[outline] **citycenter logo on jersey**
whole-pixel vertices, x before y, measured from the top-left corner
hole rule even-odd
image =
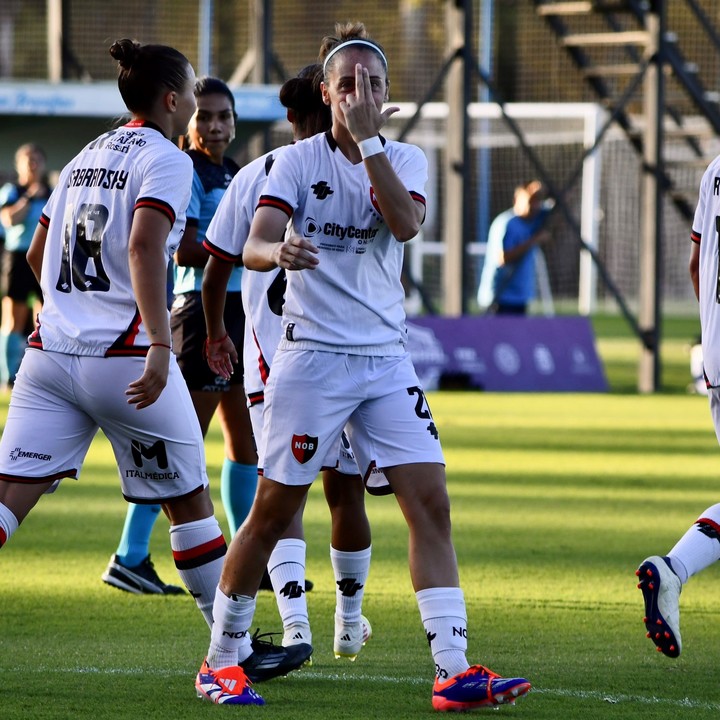
[[[328,238],[336,238],[343,241],[352,241],[352,244],[340,245],[320,243],[319,247],[334,250],[338,250],[360,254],[364,253],[367,245],[373,242],[379,231],[378,227],[359,228],[353,225],[345,226],[331,222],[321,225],[312,217],[306,217],[303,224],[304,237],[311,238],[322,234]]]
[[[43,453],[32,452],[23,450],[18,446],[9,453],[10,461],[16,461],[21,458],[35,459],[45,461],[49,461],[52,459],[52,455]]]

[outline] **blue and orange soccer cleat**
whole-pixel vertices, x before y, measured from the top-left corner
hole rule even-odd
[[[531,685],[525,678],[504,678],[481,665],[474,665],[467,670],[454,676],[443,682],[436,678],[433,689],[432,706],[437,711],[461,711],[484,707],[495,708],[505,704],[514,704],[516,699],[530,692]]]
[[[643,561],[635,573],[639,579],[638,588],[642,591],[645,607],[645,616],[643,620],[647,631],[646,635],[655,644],[657,651],[671,658],[679,657],[682,649],[680,630],[679,599],[682,588],[682,583],[671,567],[667,559],[659,556],[651,556]]]
[[[216,704],[261,705],[265,704],[263,698],[251,688],[252,684],[241,667],[237,665],[214,670],[209,667],[206,658],[196,678],[195,685],[198,697],[207,699]]]

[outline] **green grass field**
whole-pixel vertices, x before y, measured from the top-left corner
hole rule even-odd
[[[702,510],[718,500],[717,480],[720,456],[705,399],[685,393],[689,378],[686,346],[696,332],[694,320],[678,321],[666,330],[665,391],[649,397],[633,394],[637,347],[619,322],[602,319],[595,324],[613,391],[603,395],[432,393],[430,400],[446,451],[455,538],[469,615],[469,657],[504,674],[523,674],[535,684],[531,695],[493,715],[541,720],[634,718],[716,720],[720,707],[716,672],[720,659],[720,627],[716,609],[720,578],[716,567],[692,579],[682,598],[683,655],[675,662],[659,654],[644,636],[642,603],[633,570],[646,555],[666,552]],[[308,597],[315,642],[314,666],[259,687],[268,704],[263,709],[218,708],[196,699],[192,682],[208,644],[208,631],[189,597],[131,596],[106,587],[99,578],[119,538],[125,512],[108,443],[100,436],[91,448],[80,482],[65,481],[56,495],[44,498],[0,554],[0,719],[83,718],[194,719],[247,714],[269,718],[429,718],[432,665],[407,573],[405,525],[392,498],[367,498],[374,533],[373,559],[364,608],[375,634],[354,664],[332,659],[333,584],[328,555],[329,517],[319,485],[312,488],[307,510],[308,575],[316,584]],[[164,518],[153,533],[152,555],[162,578],[176,582]],[[264,629],[280,629],[271,594],[261,593],[256,621]],[[213,426],[207,445],[210,479],[218,478],[222,449],[218,426]],[[218,492],[213,490],[218,515],[225,523]]]

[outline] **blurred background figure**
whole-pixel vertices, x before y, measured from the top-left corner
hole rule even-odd
[[[47,176],[46,155],[40,147],[32,142],[18,147],[15,156],[16,182],[5,184],[0,190],[0,218],[5,234],[5,241],[0,272],[0,292],[2,296],[2,320],[0,326],[0,383],[4,388],[13,385],[26,345],[26,338],[31,318],[31,299],[38,310],[42,299],[40,288],[26,260],[26,254],[36,227],[51,190]]]
[[[513,207],[497,216],[489,229],[487,249],[478,292],[478,302],[481,307],[497,314],[526,315],[530,303],[536,296],[536,249],[551,239],[550,233],[543,227],[550,211],[544,204],[545,188],[539,180],[533,180],[515,188]]]

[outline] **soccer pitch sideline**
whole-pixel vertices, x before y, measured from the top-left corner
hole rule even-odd
[[[717,718],[720,707],[717,672],[720,661],[720,628],[715,611],[720,578],[715,568],[691,580],[681,600],[684,655],[674,661],[656,653],[642,626],[643,607],[633,571],[646,555],[666,552],[701,511],[716,501],[720,458],[705,399],[686,395],[524,395],[445,392],[428,396],[446,449],[456,545],[469,615],[469,658],[503,674],[527,676],[535,687],[527,697],[497,713],[518,718]],[[130,596],[105,586],[99,577],[117,543],[126,512],[108,443],[100,435],[93,444],[80,482],[65,481],[55,495],[44,498],[0,554],[0,718],[24,718],[200,718],[251,712],[270,718],[407,718],[430,715],[432,664],[407,575],[405,526],[393,498],[367,498],[374,534],[372,564],[364,608],[375,633],[354,664],[332,658],[333,583],[328,556],[329,516],[319,484],[312,488],[307,510],[308,572],[316,587],[308,596],[315,641],[314,666],[259,687],[268,704],[263,709],[219,708],[196,699],[192,681],[207,647],[209,633],[189,597]],[[166,521],[161,517],[154,533],[151,553],[162,578],[178,581],[170,556]],[[261,593],[256,622],[265,631],[281,627],[270,593]],[[207,445],[210,479],[218,479],[223,447],[217,425],[212,426]],[[218,492],[213,492],[219,517],[225,524]]]

